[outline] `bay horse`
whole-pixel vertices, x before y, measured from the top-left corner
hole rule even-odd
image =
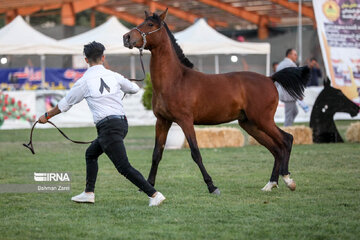
[[[152,157],[152,164],[148,178],[150,184],[155,185],[155,180],[159,163],[162,157],[168,131],[172,123],[176,122],[182,129],[191,149],[191,156],[198,166],[210,193],[220,194],[219,190],[213,183],[212,179],[206,170],[198,147],[193,124],[210,125],[225,123],[236,120],[242,128],[270,151],[275,158],[273,170],[269,181],[262,190],[269,191],[278,185],[279,174],[281,174],[286,184],[291,190],[295,190],[296,184],[290,177],[288,167],[290,154],[292,147],[293,137],[277,127],[274,121],[274,116],[278,103],[278,92],[274,82],[278,82],[294,97],[301,98],[309,75],[308,67],[296,68],[287,68],[269,77],[254,72],[233,72],[222,74],[205,74],[192,69],[193,65],[184,55],[181,49],[164,21],[167,14],[167,9],[159,15],[155,14],[151,15],[145,11],[145,21],[131,30],[123,36],[124,46],[130,48],[148,49],[151,53],[150,69],[153,92],[152,104],[154,114],[157,118],[155,144]]]

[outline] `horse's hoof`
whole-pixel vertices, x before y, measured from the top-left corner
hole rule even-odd
[[[274,187],[278,188],[278,186],[277,182],[273,182],[269,181],[261,190],[263,191],[267,191],[268,192],[272,191],[272,188],[276,188]]]
[[[290,178],[290,175],[285,175],[282,177],[286,185],[291,191],[295,191],[296,187],[296,184],[294,180]]]
[[[217,187],[211,194],[220,195],[220,191]]]

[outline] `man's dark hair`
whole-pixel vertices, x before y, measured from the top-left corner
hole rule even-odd
[[[103,53],[105,49],[104,45],[98,42],[94,41],[90,43],[85,45],[84,46],[84,53],[86,58],[91,62],[98,62],[103,55]]]
[[[317,63],[317,59],[314,57],[313,57],[309,60],[312,61],[316,61]]]
[[[287,57],[294,49],[292,48],[288,49],[287,48],[285,56]]]

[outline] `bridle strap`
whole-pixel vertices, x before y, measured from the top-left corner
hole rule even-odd
[[[142,37],[143,39],[143,44],[141,48],[139,49],[140,51],[141,56],[147,42],[146,37],[146,36],[156,32],[160,30],[161,30],[162,26],[163,28],[164,22],[161,22],[160,25],[160,27],[152,31],[146,33],[141,31],[138,27],[132,28],[138,31]],[[139,25],[141,26],[144,24]]]
[[[47,122],[54,126],[66,139],[74,143],[79,144],[89,144],[93,142],[94,141],[86,141],[88,142],[74,140],[70,139],[62,130],[58,128],[55,124],[48,120]],[[39,121],[37,121],[33,124],[30,135],[30,140],[28,144],[23,143],[25,144],[22,145],[29,149],[32,153],[32,154],[36,154],[35,153],[32,142],[33,131],[35,126]]]
[[[156,32],[160,30],[163,26],[164,24],[162,21],[160,27],[152,31],[146,33],[141,31],[138,27],[132,28],[139,32],[143,39],[143,44],[141,48],[139,48],[139,53],[140,61],[143,73],[143,78],[141,79],[128,79],[131,81],[144,81],[146,75],[142,58],[143,54],[143,51],[147,42],[146,37],[146,36]],[[122,101],[125,98],[126,94],[125,92],[124,95],[122,98]]]

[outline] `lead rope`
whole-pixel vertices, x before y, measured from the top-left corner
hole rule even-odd
[[[146,75],[143,62],[142,58],[143,54],[143,49],[144,45],[143,44],[142,48],[139,49],[139,54],[140,52],[139,56],[142,69],[143,73],[143,78],[141,79],[128,79],[131,81],[137,81],[139,82],[144,81],[144,80],[146,76]],[[124,93],[124,96],[122,97],[122,101],[126,95],[126,93]],[[145,45],[146,43],[146,37],[145,39]]]
[[[66,134],[53,123],[50,121],[46,121],[55,127],[66,139],[74,143],[79,144],[89,144],[93,142],[94,141],[86,141],[88,142],[74,140],[70,139]],[[29,149],[32,153],[32,154],[36,154],[35,153],[32,142],[33,131],[35,126],[38,122],[37,120],[33,125],[31,131],[30,136],[30,140],[28,144],[25,144],[24,142],[23,146]]]
[[[147,42],[146,37],[146,36],[156,32],[160,30],[164,24],[165,23],[161,22],[161,26],[158,28],[152,31],[147,33],[143,32],[137,27],[133,28],[139,32],[143,39],[143,44],[141,48],[139,48],[139,53],[141,65],[143,73],[143,78],[141,79],[128,79],[131,81],[144,81],[146,75],[142,58],[143,54],[143,51],[145,47]],[[122,101],[126,95],[126,93],[124,93],[124,96],[122,97]]]

